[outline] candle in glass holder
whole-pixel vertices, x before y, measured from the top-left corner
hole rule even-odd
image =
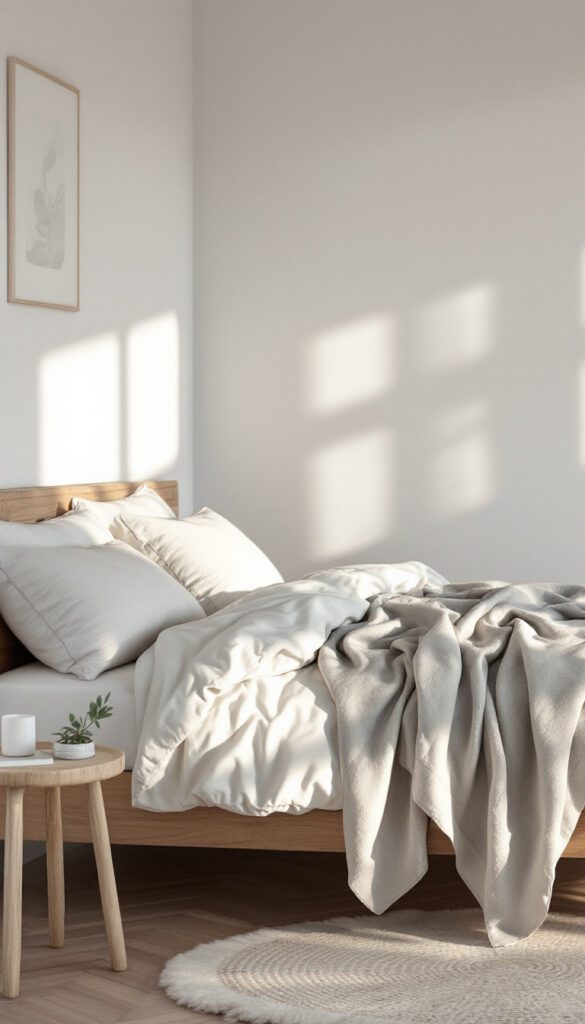
[[[0,716],[0,747],[2,755],[13,757],[23,757],[32,756],[35,752],[36,737],[35,716],[28,714],[10,714]]]

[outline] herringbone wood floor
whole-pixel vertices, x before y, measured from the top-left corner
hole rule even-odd
[[[114,975],[109,968],[91,848],[82,847],[66,853],[67,918],[65,947],[61,950],[47,949],[45,858],[26,865],[24,878],[23,963],[21,997],[13,1002],[0,999],[1,1024],[111,1024],[171,1024],[219,1021],[218,1017],[194,1013],[176,1006],[156,987],[161,967],[168,958],[199,943],[264,926],[365,911],[347,889],[344,858],[334,854],[300,854],[117,847],[114,852],[129,960],[128,972]],[[473,905],[473,901],[456,875],[451,857],[434,857],[428,875],[399,905],[428,908]],[[561,861],[553,907],[585,915],[585,861]]]

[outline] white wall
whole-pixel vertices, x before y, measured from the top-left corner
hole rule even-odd
[[[290,575],[324,563],[417,557],[455,577],[585,578],[585,65],[585,6],[571,0],[509,0],[197,0],[195,35],[197,390],[195,421],[198,496],[244,526]]]
[[[192,509],[193,432],[192,427],[193,165],[192,2],[185,0],[0,0],[0,111],[5,111],[5,56],[18,56],[76,85],[81,91],[81,312],[73,313],[0,303],[0,486],[159,476],[179,477],[185,509]],[[5,195],[6,133],[3,113],[0,119],[0,197]],[[6,280],[6,231],[0,218],[0,282]]]

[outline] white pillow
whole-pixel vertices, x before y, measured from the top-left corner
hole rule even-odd
[[[237,528],[219,514],[206,508],[182,520],[165,520],[122,514],[115,519],[111,527],[113,535],[141,551],[172,575],[199,600],[205,611],[209,614],[226,606],[245,594],[257,588],[283,582],[282,576],[263,552]]]
[[[121,542],[110,543],[92,547],[5,548],[0,554],[0,612],[13,632],[36,658],[59,672],[72,673],[82,679],[92,680],[107,669],[136,660],[166,627],[203,617],[204,613],[194,597],[152,562]]]
[[[114,518],[119,514],[128,513],[153,517],[175,519],[175,514],[169,506],[159,494],[144,484],[138,487],[131,495],[121,499],[110,501],[99,501],[77,497],[72,498],[71,504],[73,509],[82,509],[88,511],[98,519],[103,526],[109,528]]]
[[[12,522],[0,520],[0,549],[6,547],[15,547],[92,546],[111,542],[111,533],[90,513],[83,510],[74,510],[52,519],[31,524]]]

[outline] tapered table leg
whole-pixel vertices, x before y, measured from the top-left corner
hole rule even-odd
[[[103,798],[100,782],[92,782],[88,784],[89,804],[89,816],[97,868],[101,899],[105,925],[110,951],[113,971],[126,971],[127,963],[123,932],[116,885]]]
[[[49,946],[60,949],[64,944],[64,924],[65,902],[63,848],[60,787],[54,787],[45,789],[47,876],[49,936]]]
[[[22,875],[23,853],[23,804],[24,788],[8,788],[6,794],[6,812],[4,874],[3,930],[2,953],[3,991],[5,998],[15,998],[19,995],[20,979],[22,918]]]

